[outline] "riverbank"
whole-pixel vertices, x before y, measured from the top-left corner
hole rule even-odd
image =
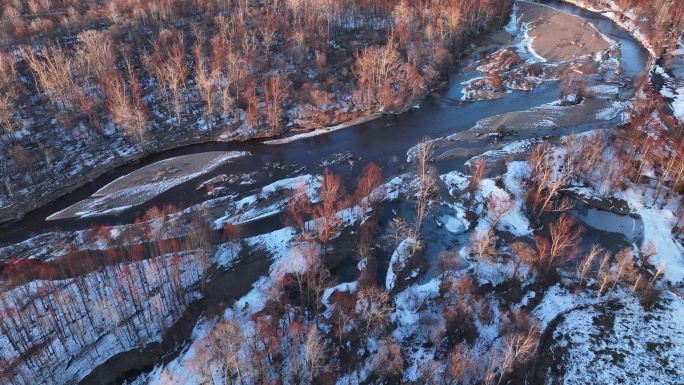
[[[530,52],[539,57],[546,62],[559,62],[578,58],[585,55],[595,55],[600,52],[608,50],[614,42],[598,31],[590,22],[577,17],[541,4],[535,4],[524,1],[518,1],[518,6],[520,14],[519,22],[529,25],[526,29],[526,36],[530,39],[529,48]]]
[[[571,79],[580,86],[561,91],[558,100],[525,110],[489,116],[480,120],[470,130],[460,131],[431,141],[438,150],[433,160],[442,162],[467,156],[483,155],[487,158],[503,158],[514,155],[520,156],[526,153],[543,138],[591,129],[591,124],[614,120],[626,107],[634,94],[625,91],[631,87],[630,79],[617,76],[620,71],[620,51],[618,43],[597,30],[592,23],[574,15],[543,5],[520,1],[516,5],[512,19],[506,30],[517,34],[509,44],[465,68],[470,72],[498,71],[500,78],[521,78],[537,87],[543,84]],[[539,66],[538,75],[525,74],[526,68],[533,64]],[[409,160],[417,150],[416,145],[408,152]],[[507,96],[522,90],[507,90]],[[504,61],[501,58],[515,58],[515,54],[520,59]],[[507,68],[499,68],[502,62]],[[548,36],[559,37],[552,40]]]
[[[584,9],[601,14],[609,18],[626,30],[644,46],[650,52],[653,57],[657,56],[654,48],[650,39],[636,24],[638,15],[635,15],[632,11],[626,12],[620,8],[613,1],[599,4],[592,4],[583,0],[561,0],[561,1]]]
[[[239,277],[265,275],[253,285],[245,280],[238,290],[250,289],[250,293],[233,303],[235,288],[216,286],[209,295],[232,302],[215,308],[197,310],[206,312],[188,335],[192,337],[192,345],[167,351],[162,357],[147,357],[165,367],[160,367],[147,377],[139,378],[136,383],[158,382],[201,383],[205,381],[196,370],[196,362],[216,362],[205,356],[206,335],[220,335],[222,321],[236,320],[247,332],[239,341],[251,341],[252,331],[260,332],[274,320],[276,333],[293,328],[291,317],[304,327],[297,330],[319,330],[326,346],[338,350],[344,364],[329,375],[340,377],[340,382],[361,383],[374,381],[373,365],[380,353],[373,343],[363,345],[364,338],[359,338],[357,295],[367,283],[361,277],[358,284],[352,280],[370,273],[379,282],[389,282],[384,275],[397,278],[387,300],[390,305],[387,337],[396,342],[404,381],[419,383],[428,375],[440,376],[432,364],[443,359],[442,353],[452,351],[447,341],[463,341],[463,334],[451,328],[444,329],[429,320],[448,320],[448,313],[439,306],[451,302],[441,294],[463,290],[458,288],[444,290],[452,278],[464,278],[473,286],[472,300],[464,309],[477,309],[478,316],[454,322],[450,325],[466,330],[468,337],[461,346],[468,352],[472,349],[476,357],[498,365],[491,357],[497,357],[499,341],[506,340],[501,332],[510,327],[509,316],[502,308],[516,309],[536,304],[546,291],[542,286],[531,285],[531,267],[515,261],[508,246],[522,237],[532,242],[532,235],[546,236],[524,211],[523,199],[528,180],[513,167],[499,178],[489,177],[471,186],[471,176],[452,171],[463,166],[461,161],[445,164],[451,174],[435,173],[446,186],[450,196],[439,195],[432,217],[427,216],[420,234],[427,248],[417,256],[422,263],[431,265],[430,269],[413,270],[410,264],[396,263],[392,246],[388,246],[392,259],[377,263],[369,257],[359,264],[350,241],[340,247],[334,242],[320,248],[323,260],[344,257],[349,270],[344,274],[332,273],[340,284],[329,288],[321,298],[321,317],[300,317],[320,309],[297,311],[297,301],[302,297],[290,294],[298,289],[287,285],[302,271],[298,251],[314,250],[301,247],[301,237],[294,237],[296,230],[284,227],[274,214],[282,210],[289,194],[265,183],[255,187],[253,192],[241,199],[237,195],[218,202],[215,211],[224,210],[223,216],[216,226],[221,227],[227,223],[257,226],[260,234],[253,236],[243,234],[245,251],[262,262],[257,271],[250,271]],[[385,178],[389,179],[398,167],[407,167],[401,159],[394,161],[395,154],[403,155],[410,144],[417,142],[424,133],[444,133],[435,127],[441,120],[450,122],[443,124],[444,130],[466,129],[485,115],[506,115],[499,102],[478,102],[467,109],[443,108],[438,120],[425,120],[426,115],[441,111],[434,106],[426,106],[411,113],[408,122],[397,121],[393,128],[381,127],[384,122],[372,121],[365,126],[373,135],[361,135],[361,130],[332,133],[328,136],[281,146],[260,146],[268,149],[264,153],[254,152],[254,158],[263,157],[264,161],[275,160],[291,164],[305,157],[309,162],[304,164],[312,174],[320,172],[320,160],[344,150],[357,153],[350,156],[362,163],[379,160]],[[413,219],[412,178],[404,174],[385,184],[386,196],[394,201],[383,205],[377,214],[383,216],[380,223],[384,230],[392,218]],[[501,255],[474,257],[472,234],[487,234],[490,230],[496,234],[496,247]],[[519,95],[528,96],[537,105],[549,103],[557,93],[555,82],[549,82],[533,93],[518,92],[508,100],[525,103]],[[138,353],[116,355],[119,365],[113,365],[110,378],[136,375],[127,370],[128,363],[133,368],[139,368]],[[490,210],[492,200],[498,198],[500,202],[514,201],[512,212],[497,220]],[[276,346],[286,353],[264,363],[276,362],[273,372],[290,367],[288,358],[296,354],[291,346]],[[357,228],[351,227],[357,210],[345,210],[338,215],[353,234],[360,234]],[[457,261],[459,266],[440,265],[437,261],[441,252]],[[348,295],[352,302],[347,311],[333,313]],[[359,172],[355,169],[343,176],[351,187]],[[445,338],[434,339],[434,330],[445,330]],[[280,175],[269,172],[268,180],[284,181]],[[375,246],[361,247],[373,254],[382,254]],[[271,218],[275,229],[269,229],[264,216]],[[284,373],[284,382],[300,382]],[[377,334],[377,341],[386,341],[382,331]],[[367,142],[382,143],[382,147],[368,146]],[[100,370],[87,377],[96,381]],[[475,348],[482,346],[494,348],[489,352]],[[466,124],[456,125],[458,119],[468,119]],[[89,366],[90,370],[103,361],[97,360]],[[205,204],[192,207],[188,211],[204,208]],[[522,104],[518,109],[529,109],[530,105]],[[331,172],[339,172],[339,167],[331,166]],[[104,226],[103,233],[116,230]],[[117,228],[116,232],[136,234]],[[240,265],[235,274],[248,267]],[[279,305],[285,303],[287,307],[281,312]],[[560,297],[550,291],[549,298]],[[136,265],[123,263],[134,270]],[[381,283],[378,291],[385,294]],[[116,247],[127,249],[125,243]],[[523,164],[511,164],[521,169]],[[97,232],[83,232],[89,236]],[[261,362],[257,356],[252,362]],[[591,230],[592,235],[602,232]],[[163,198],[154,203],[164,203]],[[348,318],[351,322],[342,324]]]
[[[60,197],[73,192],[93,180],[122,166],[142,160],[151,155],[194,144],[216,141],[224,142],[279,137],[282,133],[277,129],[269,129],[264,119],[252,125],[245,111],[238,108],[235,117],[221,117],[222,123],[208,122],[202,111],[202,105],[195,100],[183,115],[182,124],[175,123],[173,118],[165,116],[166,112],[157,105],[149,105],[154,115],[148,128],[152,132],[143,152],[131,137],[124,139],[122,131],[111,123],[103,123],[103,137],[81,144],[77,135],[71,139],[73,146],[58,144],[54,146],[66,152],[65,159],[54,159],[58,153],[47,148],[41,156],[34,156],[29,178],[26,172],[18,172],[14,175],[4,175],[5,191],[0,191],[0,224],[17,221],[29,212],[48,205]],[[488,33],[491,26],[480,26],[479,28],[466,30],[451,52],[440,52],[439,70],[432,70],[431,75],[424,78],[425,83],[419,86],[404,100],[405,104],[397,103],[398,98],[390,103],[388,107],[369,108],[363,103],[356,105],[350,92],[355,88],[351,82],[344,87],[326,95],[332,100],[316,108],[312,104],[288,105],[289,110],[280,111],[278,126],[295,127],[299,125],[306,126],[307,119],[314,121],[312,116],[302,118],[303,111],[319,109],[316,113],[324,117],[323,121],[336,122],[334,127],[302,135],[306,137],[347,127],[375,118],[381,114],[400,114],[412,108],[426,98],[435,88],[442,84],[446,74],[440,66],[450,64],[451,57],[460,55],[460,50],[473,35]],[[55,141],[49,138],[61,138],[67,128],[58,126],[48,128],[59,132],[36,141]],[[154,95],[145,95],[146,103],[162,100]],[[83,126],[81,136],[93,135]],[[499,23],[501,17],[492,18],[492,23]],[[333,64],[325,73],[338,69]],[[347,78],[352,71],[345,70]],[[38,158],[47,165],[37,163]],[[30,129],[20,136],[26,136]],[[195,85],[188,87],[194,89]]]

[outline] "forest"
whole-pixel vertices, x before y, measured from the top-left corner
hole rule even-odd
[[[230,140],[279,135],[285,130],[308,129],[336,124],[376,111],[399,112],[423,97],[445,77],[464,40],[506,20],[511,1],[423,1],[419,2],[357,1],[177,1],[16,1],[4,3],[2,21],[0,126],[2,130],[2,175],[1,219],[9,220],[70,191],[110,169],[154,152],[185,144],[214,140]]]
[[[533,22],[519,24],[521,1],[473,0],[217,0],[3,1],[0,26],[0,221],[11,222],[118,167],[172,148],[197,143],[279,138],[333,126],[376,113],[400,117],[426,99],[442,101],[456,65],[475,50],[472,66],[482,73],[463,82],[463,103],[490,103],[465,99],[469,91],[508,97],[553,83],[553,109],[582,108],[611,90],[621,117],[596,119],[606,126],[574,125],[585,131],[515,132],[513,119],[476,135],[483,147],[464,153],[460,164],[443,149],[462,139],[423,136],[394,167],[344,153],[285,174],[272,165],[241,177],[213,172],[192,180],[199,201],[151,204],[132,222],[40,231],[0,246],[0,384],[503,384],[601,382],[676,384],[682,378],[684,294],[684,115],[677,115],[684,103],[684,1],[586,0],[569,2],[607,16],[637,39],[649,53],[645,72],[621,77],[614,47],[568,60],[547,60],[533,50]],[[478,51],[481,39],[503,29],[519,40]],[[610,221],[630,223],[632,230],[613,230]],[[549,12],[544,6],[528,5],[532,11]],[[599,212],[598,226],[586,211]]]

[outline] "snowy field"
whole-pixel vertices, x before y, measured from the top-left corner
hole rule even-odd
[[[611,302],[581,295],[574,299],[572,294],[556,286],[549,290],[541,304],[534,311],[546,323],[558,317],[558,322],[551,331],[553,343],[542,352],[553,358],[553,365],[549,369],[547,384],[565,383],[570,384],[588,383],[595,384],[680,384],[684,374],[684,323],[684,300],[668,291],[664,292],[660,301],[649,310],[645,310],[639,301],[626,292],[615,293]]]

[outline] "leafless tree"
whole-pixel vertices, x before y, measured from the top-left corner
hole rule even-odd
[[[18,131],[19,125],[15,118],[16,108],[16,94],[11,90],[4,90],[6,91],[0,94],[0,141],[8,148],[17,145],[17,141],[15,139],[15,132]]]
[[[370,256],[370,251],[372,247],[375,235],[376,235],[380,229],[376,221],[365,221],[359,228],[359,233],[356,241],[354,245],[355,257],[360,261],[361,261]]]
[[[552,206],[552,200],[559,190],[566,185],[571,175],[571,173],[564,163],[564,159],[554,155],[550,145],[546,142],[536,146],[528,158],[528,162],[535,185],[528,192],[528,201],[531,205],[532,209],[536,212],[538,219],[543,211],[561,211],[570,207],[569,201],[562,202],[561,207],[554,209]]]
[[[486,167],[486,162],[484,158],[480,156],[475,159],[475,161],[470,163],[469,166],[471,173],[470,183],[470,187],[476,191],[479,187],[480,183],[484,177],[490,170]]]
[[[8,198],[14,201],[14,195],[12,183],[9,178],[9,175],[7,169],[7,162],[5,158],[0,158],[0,175],[2,179],[4,190]]]
[[[218,105],[218,91],[221,81],[221,73],[214,69],[208,64],[203,52],[203,47],[204,43],[203,36],[199,35],[194,45],[195,63],[194,61],[195,79],[199,88],[200,94],[206,105],[205,112],[205,116],[209,124],[213,126],[213,117]]]
[[[85,83],[90,89],[90,77],[94,78],[100,85],[104,84],[107,80],[107,75],[114,67],[115,57],[113,49],[113,42],[110,35],[107,31],[86,30],[78,34],[80,43],[77,49],[77,57],[82,63],[79,67],[83,68],[85,75]]]
[[[167,93],[171,94],[177,124],[181,125],[181,115],[184,104],[182,98],[182,93],[185,89],[185,83],[189,74],[189,69],[183,33],[179,31],[162,30],[157,37],[152,40],[152,44],[153,50],[152,54],[144,56],[144,61],[150,70],[156,77],[164,97],[167,101],[167,107],[171,113],[170,102],[169,104]]]
[[[546,268],[546,274],[553,268],[560,266],[577,256],[579,249],[579,245],[584,229],[580,224],[579,226],[574,218],[564,213],[559,217],[557,221],[553,223],[549,226],[551,237],[551,246],[546,256],[542,253],[541,257],[548,260],[544,262],[548,265]]]
[[[245,372],[248,365],[242,352],[245,337],[243,333],[242,329],[237,320],[233,319],[227,321],[223,321],[215,326],[205,340],[209,355],[208,360],[213,361],[222,372],[223,383],[230,383],[232,378],[237,378],[238,383],[243,383],[245,378],[250,374]]]
[[[629,247],[622,250],[615,255],[615,260],[611,268],[613,275],[611,291],[614,290],[618,283],[621,283],[626,286],[630,287],[635,284],[637,273],[633,256],[632,248]]]
[[[112,116],[113,121],[121,127],[122,135],[133,138],[140,146],[144,151],[148,132],[147,128],[148,123],[141,105],[136,107],[136,101],[134,97],[134,84],[127,85],[123,76],[117,73],[111,76],[105,88],[108,96],[107,101],[107,106]]]
[[[19,86],[16,79],[16,66],[14,58],[4,52],[0,51],[0,139],[7,148],[17,145],[14,134],[20,127],[15,118],[16,113],[18,109],[18,96]],[[7,140],[2,137],[6,134]]]
[[[477,360],[472,350],[465,343],[459,343],[453,348],[452,352],[448,355],[447,365],[445,373],[445,380],[448,380],[447,384],[468,384],[476,382],[477,378],[478,366]]]
[[[583,281],[587,274],[590,270],[598,256],[600,254],[605,251],[605,250],[597,245],[593,245],[589,252],[585,254],[584,258],[581,262],[577,267],[577,275],[579,280],[577,289],[575,293],[575,297],[581,289]]]
[[[610,260],[612,256],[612,253],[606,252],[599,265],[597,273],[598,280],[599,286],[598,293],[598,297],[601,297],[603,294],[605,289],[610,285],[612,277],[609,270],[610,268]]]
[[[432,196],[436,190],[436,169],[428,163],[434,151],[434,143],[426,136],[420,143],[416,158],[418,164],[417,179],[413,186],[415,199],[416,215],[414,226],[415,237],[419,237],[420,231],[423,221],[432,208]],[[414,247],[419,247],[419,242],[416,240]]]
[[[393,309],[389,295],[386,291],[376,286],[360,288],[358,292],[358,299],[356,308],[363,334],[368,339],[373,335],[382,331],[388,324],[390,320],[390,315]]]
[[[403,63],[401,56],[394,46],[391,39],[386,46],[372,46],[364,49],[356,54],[356,62],[354,70],[361,88],[363,97],[362,103],[368,108],[373,108],[379,101],[378,96],[383,85],[391,83],[398,74],[399,70]],[[380,107],[387,107],[387,105],[380,105]]]
[[[515,200],[511,198],[509,194],[504,191],[500,193],[494,191],[486,200],[487,205],[486,205],[492,224],[492,230],[495,230],[498,224],[502,218],[512,213],[515,208]]]
[[[650,279],[643,286],[640,291],[641,295],[640,299],[642,303],[646,306],[653,304],[657,300],[660,290],[656,286],[657,281],[663,277],[663,272],[667,269],[667,265],[665,262],[661,262],[653,273]]]
[[[201,223],[196,223],[189,229],[185,239],[185,244],[183,248],[186,250],[194,250],[194,260],[198,270],[198,276],[201,277],[201,288],[204,289],[207,277],[206,273],[211,264],[211,256],[213,255],[214,247],[212,243],[210,229],[205,225]]]
[[[373,364],[373,371],[382,379],[387,379],[398,378],[403,372],[404,361],[402,352],[400,347],[393,338],[387,337],[379,342],[377,357]]]
[[[320,199],[320,203],[313,207],[313,214],[316,236],[321,242],[325,244],[336,236],[342,225],[344,219],[337,213],[348,206],[348,202],[345,185],[341,177],[338,175],[331,173],[326,169],[323,175],[318,193]]]
[[[563,75],[561,82],[560,95],[562,101],[574,104],[580,103],[585,98],[588,96],[588,87],[583,76],[575,73],[567,73]],[[575,97],[571,101],[570,97]]]
[[[503,352],[501,360],[502,375],[499,378],[498,383],[501,383],[505,373],[509,373],[515,368],[528,362],[532,359],[536,352],[538,346],[541,333],[541,326],[538,320],[531,317],[525,317],[524,325],[518,326],[516,331],[510,333],[504,336],[503,341]]]
[[[496,255],[495,240],[494,233],[490,230],[475,230],[471,237],[471,244],[469,248],[469,252],[476,260],[476,267],[475,274],[478,275],[480,263],[485,259],[490,259]]]
[[[39,85],[53,104],[62,110],[71,110],[73,106],[71,92],[76,87],[72,78],[72,73],[74,62],[60,47],[44,47],[40,56],[32,46],[19,46],[19,52],[28,64],[34,75]]]
[[[32,152],[31,152],[23,146],[17,145],[10,149],[11,158],[16,167],[23,172],[27,172],[32,182],[34,181],[34,173],[35,161],[36,159]]]
[[[279,132],[280,116],[282,112],[282,104],[288,96],[290,82],[283,75],[274,75],[267,78],[264,87],[264,97],[266,104],[266,109],[267,119],[273,132]]]
[[[442,280],[451,272],[463,267],[463,262],[457,250],[446,250],[439,253],[439,259],[437,264],[437,268]]]
[[[326,348],[322,335],[316,326],[312,324],[307,329],[306,335],[303,343],[304,357],[304,361],[308,377],[309,383],[314,383],[314,377],[326,369],[328,361],[327,359]]]
[[[404,219],[399,217],[394,217],[389,223],[386,230],[385,234],[383,235],[384,247],[387,249],[392,250],[396,249],[401,242],[406,239],[414,237],[414,233],[413,230]]]

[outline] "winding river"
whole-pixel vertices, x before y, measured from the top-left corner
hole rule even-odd
[[[429,97],[416,108],[397,116],[388,115],[375,120],[337,131],[280,145],[268,145],[259,140],[225,143],[213,142],[188,146],[154,154],[137,163],[123,166],[42,208],[30,212],[21,220],[5,226],[0,233],[0,242],[7,244],[24,240],[33,235],[56,230],[73,230],[86,228],[94,224],[131,223],[150,207],[168,204],[185,204],[198,203],[205,199],[196,190],[198,179],[187,182],[164,193],[147,203],[115,216],[105,216],[93,218],[45,221],[46,217],[85,198],[112,181],[149,164],[176,156],[212,151],[249,151],[251,155],[218,168],[211,175],[248,173],[263,170],[253,177],[255,185],[234,185],[232,192],[242,195],[256,188],[291,175],[293,170],[308,173],[321,172],[321,162],[332,155],[351,151],[359,166],[373,161],[383,168],[385,178],[403,170],[407,150],[426,136],[436,138],[472,128],[478,120],[498,114],[529,109],[558,99],[559,87],[558,82],[547,82],[533,90],[525,92],[517,91],[501,100],[470,102],[460,102],[461,82],[473,75],[463,75],[457,67],[451,77],[447,91]],[[601,32],[620,42],[622,73],[635,76],[644,70],[649,56],[648,51],[625,30],[606,17],[559,1],[541,1],[556,8],[591,20]],[[464,159],[437,163],[438,170],[444,172],[460,168]],[[354,179],[361,167],[332,168],[346,179]],[[287,170],[270,167],[274,165],[288,165]],[[459,64],[461,69],[470,64],[467,60]],[[574,128],[570,127],[562,131],[569,131]],[[585,130],[592,127],[581,127]]]
[[[21,220],[0,229],[0,243],[12,243],[24,240],[34,235],[55,230],[74,230],[86,228],[94,224],[131,223],[150,207],[182,202],[186,205],[206,200],[196,188],[199,181],[219,174],[243,174],[257,172],[252,177],[254,183],[250,185],[231,185],[231,192],[242,196],[259,187],[299,173],[319,173],[323,168],[322,161],[336,154],[351,152],[355,163],[344,162],[330,168],[348,180],[355,180],[361,167],[370,161],[382,166],[384,178],[404,172],[407,151],[424,137],[441,137],[472,128],[478,120],[497,114],[525,110],[559,99],[559,82],[547,82],[531,91],[517,91],[500,100],[472,102],[460,102],[461,82],[470,77],[456,68],[445,91],[429,97],[416,108],[397,116],[384,116],[378,119],[341,130],[280,145],[268,145],[259,140],[226,143],[214,142],[188,146],[152,155],[137,163],[120,167],[110,174],[105,175],[47,206],[29,213]],[[210,151],[248,151],[251,155],[221,166],[205,177],[192,180],[169,190],[149,202],[116,216],[45,221],[46,217],[86,198],[110,182],[149,164],[181,155],[200,153]],[[557,1],[542,1],[547,5],[591,20],[601,32],[620,42],[621,55],[621,71],[633,77],[644,70],[649,57],[648,51],[625,30],[606,17]],[[156,354],[163,354],[161,347],[149,348],[145,350],[122,353],[109,361],[121,363],[107,369],[98,368],[84,382],[95,381],[94,374],[102,375],[101,370],[109,371],[110,379],[132,378],[147,366],[160,361]],[[220,293],[209,294],[205,301],[210,304],[219,300],[215,296],[240,296],[240,291],[250,287],[248,282],[235,281],[235,277],[214,278],[218,286],[222,280],[233,284],[223,287]],[[435,164],[441,173],[461,168],[471,155]],[[204,306],[198,305],[186,321],[190,329]],[[264,232],[274,224],[263,223],[260,231]],[[607,122],[601,122],[580,128],[586,130]],[[555,133],[568,132],[576,128],[569,127]],[[471,64],[466,60],[460,64],[461,68]],[[260,261],[251,261],[259,265],[264,264],[265,258]]]

